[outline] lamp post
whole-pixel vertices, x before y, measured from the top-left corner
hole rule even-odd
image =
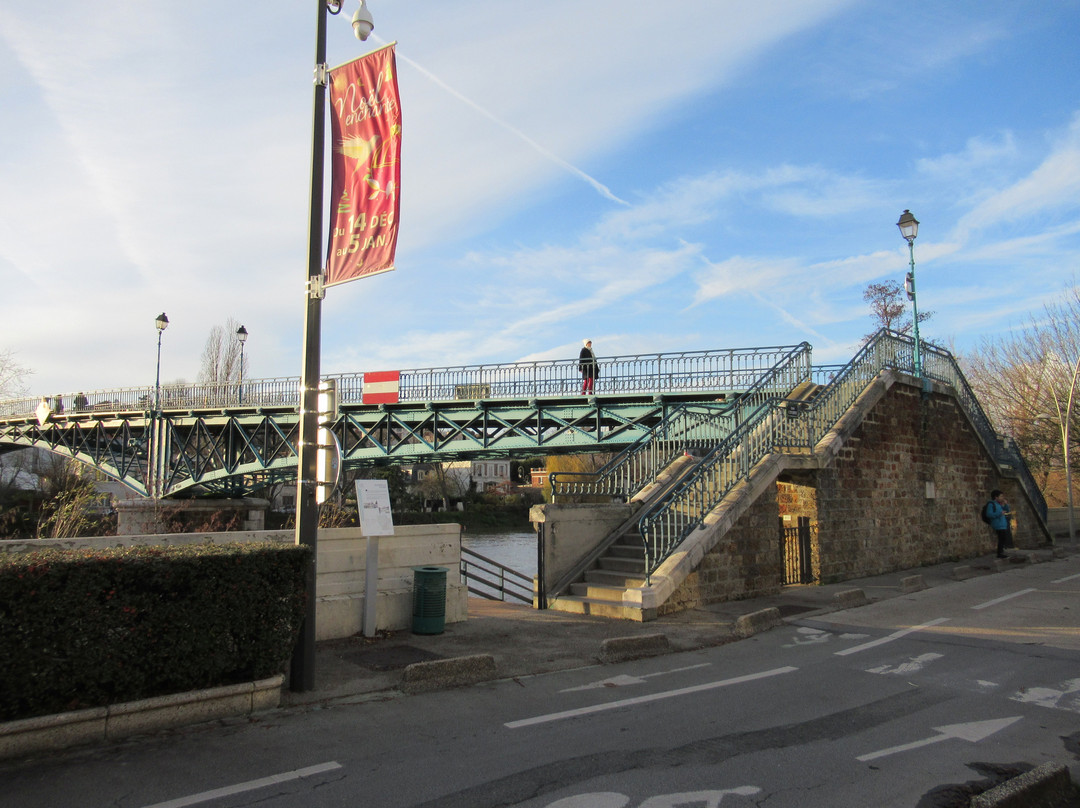
[[[916,294],[915,275],[915,266],[913,244],[917,235],[919,223],[906,208],[897,223],[903,238],[908,242],[910,259],[910,269],[905,280],[905,289],[913,307],[914,351],[914,373],[916,378],[922,379],[922,371],[920,349],[919,321]]]
[[[244,346],[248,336],[248,332],[245,326],[241,325],[237,330],[236,335],[240,345],[240,362],[239,371],[238,394],[238,404],[242,404],[242,393],[244,362]]]
[[[308,595],[304,617],[290,666],[290,689],[300,692],[314,689],[315,632],[316,600],[315,596],[318,531],[317,475],[318,409],[321,339],[321,304],[323,296],[323,194],[327,74],[326,55],[326,16],[340,14],[343,0],[316,0],[317,14],[313,105],[306,298],[300,391],[295,543],[312,548],[306,583]],[[373,20],[364,0],[360,0],[360,6],[353,16],[352,25],[357,38],[364,42],[373,29]]]
[[[160,367],[162,336],[162,332],[166,329],[169,324],[169,320],[166,314],[163,312],[156,318],[155,323],[158,334],[157,341],[157,364],[155,388],[154,411],[156,415],[160,410]]]

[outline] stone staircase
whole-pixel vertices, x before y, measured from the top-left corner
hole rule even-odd
[[[661,480],[644,490],[631,500],[640,504],[635,514],[614,530],[602,546],[602,551],[586,563],[584,570],[562,593],[547,602],[550,610],[615,618],[640,620],[641,607],[624,605],[624,596],[627,590],[646,586],[644,545],[636,523],[644,511],[663,502],[698,465],[702,459],[688,453],[670,465],[661,476]]]
[[[571,584],[568,593],[560,596],[549,603],[549,609],[567,612],[617,618],[631,617],[623,603],[623,595],[627,589],[645,586],[645,563],[642,539],[635,528],[622,532],[584,574],[583,580]]]
[[[569,585],[565,592],[549,600],[548,608],[552,610],[614,618],[642,620],[642,611],[639,603],[626,601],[626,591],[646,586],[644,543],[638,528],[638,520],[646,509],[659,507],[679,485],[695,470],[703,459],[687,454],[680,463],[670,469],[670,476],[663,486],[633,498],[643,505],[639,510],[613,533],[602,553],[593,559],[577,580]],[[822,389],[821,385],[807,381],[799,384],[786,398],[785,405],[794,409],[808,405]],[[689,515],[675,515],[678,521],[689,520]]]

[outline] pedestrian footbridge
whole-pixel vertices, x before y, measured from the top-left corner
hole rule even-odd
[[[479,458],[529,456],[592,451],[614,452],[677,431],[716,443],[723,440],[770,400],[783,398],[812,372],[810,345],[713,350],[600,358],[600,377],[592,394],[583,396],[576,359],[324,376],[324,386],[331,389],[321,423],[339,444],[344,468]],[[145,496],[185,496],[201,491],[236,497],[296,476],[299,427],[300,379],[293,377],[204,385],[168,385],[78,392],[0,402],[0,452],[35,446],[90,464]]]

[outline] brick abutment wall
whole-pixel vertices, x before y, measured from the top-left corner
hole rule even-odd
[[[826,467],[783,472],[721,538],[660,611],[664,613],[715,602],[776,593],[782,584],[781,526],[795,526],[798,516],[809,516],[813,529],[812,566],[816,582],[830,583],[993,553],[997,537],[977,516],[991,489],[1000,488],[1013,507],[1016,546],[1031,549],[1046,544],[1047,536],[1016,480],[1001,476],[954,396],[938,393],[924,396],[918,387],[896,381],[864,417]]]

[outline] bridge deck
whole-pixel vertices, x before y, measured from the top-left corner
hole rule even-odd
[[[602,358],[595,394],[582,395],[577,360],[564,360],[326,376],[337,394],[323,423],[338,439],[346,466],[440,461],[462,458],[605,450],[642,440],[676,406],[734,401],[763,377],[776,378],[774,394],[782,395],[810,373],[810,349],[806,345]],[[35,445],[91,464],[140,492],[179,493],[193,485],[235,491],[294,476],[299,423],[299,378],[207,385],[165,385],[160,388],[127,388],[0,402],[0,450]]]

